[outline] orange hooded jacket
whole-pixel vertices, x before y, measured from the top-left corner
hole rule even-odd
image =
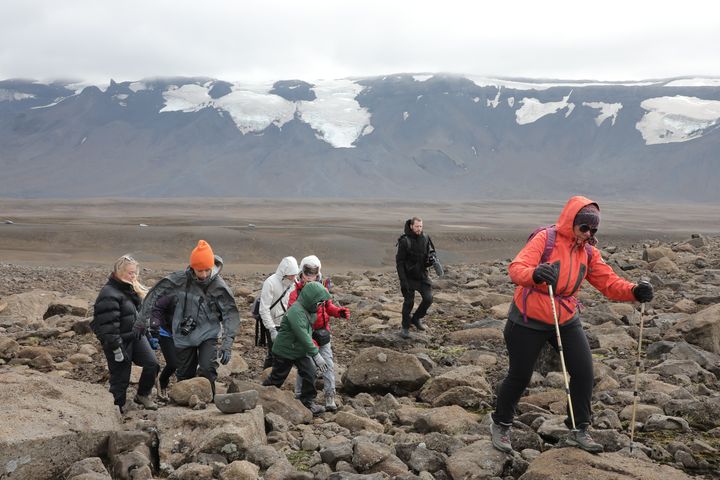
[[[557,233],[554,247],[547,261],[551,264],[559,263],[559,273],[556,290],[554,294],[559,323],[563,324],[573,318],[577,309],[577,301],[574,295],[578,292],[584,278],[609,299],[617,301],[635,301],[632,291],[635,284],[621,278],[603,260],[599,251],[595,247],[588,267],[589,256],[584,244],[577,245],[573,231],[573,222],[578,211],[587,205],[596,203],[582,196],[574,196],[568,200],[556,223]],[[514,293],[514,302],[520,311],[529,318],[548,324],[554,324],[553,314],[547,284],[535,284],[532,278],[533,272],[540,262],[545,246],[548,230],[543,230],[533,237],[517,255],[509,267],[509,274],[512,280],[517,286]]]

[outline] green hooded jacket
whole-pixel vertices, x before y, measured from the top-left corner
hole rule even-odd
[[[329,293],[323,285],[317,282],[310,282],[303,287],[297,300],[285,314],[278,330],[278,334],[273,344],[272,352],[279,357],[291,360],[295,360],[307,356],[315,356],[318,352],[318,347],[312,342],[312,325],[315,319],[318,303],[332,298]]]

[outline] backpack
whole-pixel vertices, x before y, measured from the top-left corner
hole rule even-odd
[[[251,309],[251,316],[256,319],[255,332],[255,346],[265,346],[270,336],[268,330],[264,325],[259,311],[260,299],[261,294],[258,294],[253,302]],[[280,302],[287,292],[294,285],[294,281],[284,290],[280,296],[270,307],[270,311]]]
[[[552,225],[542,226],[537,228],[531,233],[526,242],[527,243],[539,233],[542,231],[547,231],[545,246],[539,263],[546,263],[550,256],[554,248],[557,235],[557,228],[554,224]],[[588,259],[588,273],[593,256],[593,250],[591,245],[587,243],[584,245]]]

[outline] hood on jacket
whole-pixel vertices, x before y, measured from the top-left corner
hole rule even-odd
[[[303,286],[298,297],[298,301],[307,312],[317,312],[317,303],[331,299],[331,297],[326,288],[321,284],[317,282],[311,282]]]
[[[280,277],[284,277],[288,275],[297,275],[300,271],[296,258],[292,256],[287,256],[282,259],[277,268],[275,274]]]
[[[307,265],[314,268],[318,268],[318,272],[321,273],[321,263],[318,257],[314,255],[310,255],[303,258],[300,263],[299,271],[302,271],[305,265]]]
[[[573,196],[567,202],[559,216],[556,225],[558,233],[569,238],[575,238],[573,231],[573,225],[575,217],[582,208],[590,204],[593,204],[599,208],[597,203],[583,196]]]

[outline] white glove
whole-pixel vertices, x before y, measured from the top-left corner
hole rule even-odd
[[[324,373],[328,370],[328,366],[326,362],[320,354],[318,353],[313,356],[312,359],[320,373]]]
[[[116,348],[118,349],[113,350],[113,352],[115,357],[114,358],[116,362],[120,362],[124,361],[124,357],[123,352],[121,347]]]
[[[274,342],[278,334],[277,329],[273,328],[274,329],[269,330],[271,341]]]

